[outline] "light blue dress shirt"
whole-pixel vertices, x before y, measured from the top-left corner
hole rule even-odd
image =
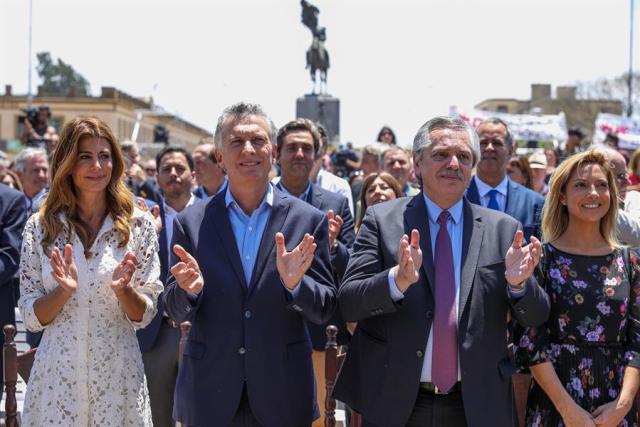
[[[225,199],[225,206],[227,207],[229,219],[241,259],[243,270],[247,285],[250,286],[253,271],[261,241],[272,210],[274,197],[273,188],[271,184],[267,184],[267,191],[262,201],[256,210],[249,216],[242,210],[234,198],[229,188],[226,192]]]
[[[447,229],[451,240],[453,256],[455,280],[455,302],[456,322],[458,317],[457,313],[459,302],[463,233],[463,201],[462,199],[448,209],[451,216],[451,220],[447,222]],[[438,232],[440,227],[437,220],[443,209],[433,202],[423,193],[424,199],[427,209],[431,242],[432,253],[435,254],[435,245]],[[431,382],[432,357],[433,349],[433,323],[432,323],[424,355],[423,363],[420,382]],[[404,296],[396,286],[393,270],[392,268],[389,273],[389,281],[391,296],[394,301],[400,301]],[[459,356],[458,359],[458,380],[461,379],[460,375]]]
[[[505,176],[505,178],[495,187],[490,186],[484,182],[476,176],[472,179],[474,179],[477,187],[480,198],[481,203],[483,207],[488,207],[490,199],[489,191],[496,190],[496,200],[498,204],[499,208],[501,212],[505,212],[506,210],[507,195],[509,178]]]

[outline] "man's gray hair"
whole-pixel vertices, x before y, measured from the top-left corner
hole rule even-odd
[[[214,144],[217,149],[222,149],[222,133],[225,123],[230,119],[241,119],[253,115],[260,116],[264,118],[270,126],[269,133],[269,137],[272,144],[276,144],[276,138],[277,128],[273,122],[264,111],[260,105],[250,103],[240,102],[226,108],[225,109],[218,119],[214,135]]]
[[[479,139],[477,133],[463,120],[446,116],[438,116],[428,121],[419,128],[414,139],[413,146],[413,150],[414,156],[420,157],[422,151],[434,143],[429,138],[430,132],[440,129],[447,129],[457,131],[464,131],[468,133],[470,147],[473,154],[473,166],[475,167],[480,157]]]
[[[410,159],[410,155],[402,148],[401,147],[393,145],[383,150],[379,158],[379,163],[381,168],[384,168],[384,162],[386,158],[387,155],[396,153],[400,153],[404,154],[407,158],[409,161]]]
[[[382,151],[379,145],[380,144],[369,144],[362,149],[361,157],[362,159],[365,155],[374,156],[377,162],[379,163],[381,158],[381,153]]]
[[[47,159],[47,154],[45,150],[39,148],[27,147],[18,153],[15,159],[15,170],[22,173],[26,172],[27,162],[33,158],[40,156],[44,156],[45,159]]]
[[[125,152],[130,152],[134,147],[137,148],[138,146],[138,144],[134,141],[128,140],[124,140],[126,141],[121,141],[120,144],[121,150]]]

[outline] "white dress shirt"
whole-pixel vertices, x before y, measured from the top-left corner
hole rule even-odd
[[[170,259],[171,252],[171,246],[173,230],[173,224],[175,218],[179,212],[174,209],[163,201],[164,212],[165,228],[166,235],[167,241],[167,252]],[[194,204],[197,199],[192,193],[188,202],[185,207],[185,209],[190,206]]]
[[[347,198],[352,216],[354,215],[354,207],[351,189],[347,181],[323,169],[320,169],[315,184],[321,188],[344,196]]]

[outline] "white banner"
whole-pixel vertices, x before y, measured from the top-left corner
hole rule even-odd
[[[452,107],[449,112],[453,117],[457,117],[469,123],[471,127],[475,129],[481,122],[491,117],[496,117],[506,122],[515,140],[532,141],[565,141],[567,138],[567,129],[565,116],[562,112],[556,115],[509,114],[479,110],[459,111],[456,107]]]
[[[640,120],[635,120],[622,116],[605,113],[599,113],[596,119],[592,142],[595,144],[601,144],[605,139],[607,134],[613,134],[619,137],[618,147],[632,150],[640,148]]]

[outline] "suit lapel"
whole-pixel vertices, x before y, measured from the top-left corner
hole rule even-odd
[[[466,197],[469,202],[476,204],[481,205],[480,198],[477,186],[475,180],[475,176],[474,178],[470,180],[470,183],[466,193]]]
[[[284,197],[280,191],[275,190],[272,211],[270,215],[261,240],[256,261],[251,277],[251,284],[249,288],[249,294],[251,294],[257,286],[257,282],[262,274],[258,274],[263,271],[267,262],[275,250],[275,234],[282,230],[289,208],[289,203],[286,197]]]
[[[318,209],[324,212],[324,210],[322,207],[323,201],[323,197],[322,193],[319,189],[319,187],[314,184],[311,184],[311,188],[309,194],[309,198],[307,202]]]
[[[519,188],[510,181],[508,182],[505,213],[513,217],[517,218],[515,210],[518,200],[518,192]]]
[[[410,237],[411,229],[418,229],[420,236],[420,247],[423,253],[422,262],[422,267],[427,278],[432,293],[434,293],[434,283],[435,278],[434,274],[435,270],[433,262],[433,254],[431,246],[431,241],[428,215],[422,192],[414,197],[405,210],[405,229]]]
[[[458,317],[459,321],[471,291],[476,270],[480,251],[483,239],[484,227],[481,221],[481,217],[476,216],[470,203],[466,200],[463,200],[463,236],[462,259],[462,267],[459,296]]]
[[[228,258],[240,282],[246,291],[247,286],[236,242],[229,219],[227,209],[225,205],[225,196],[214,198],[207,208],[207,212],[203,220],[202,227],[213,226],[220,237],[219,242],[224,248],[224,251]],[[210,215],[214,218],[209,219]]]

